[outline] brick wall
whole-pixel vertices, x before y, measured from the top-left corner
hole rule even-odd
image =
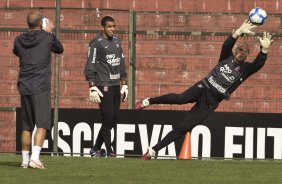
[[[258,28],[258,32],[265,30],[275,33],[281,33],[281,7],[279,0],[270,0],[266,1],[260,0],[242,1],[218,0],[214,1],[200,0],[126,0],[122,1],[110,0],[61,0],[62,7],[113,9],[153,11],[168,11],[164,13],[138,12],[137,17],[137,31],[168,31],[185,32],[189,31],[218,32],[232,32],[239,26],[246,17],[246,13],[255,6],[260,6],[264,8],[270,13],[266,24]],[[226,37],[222,36],[154,35],[137,34],[136,41],[136,98],[139,99],[150,96],[155,96],[171,92],[181,92],[198,80],[202,79],[210,70],[216,64],[222,43]],[[271,112],[280,113],[282,109],[282,89],[281,85],[282,65],[280,60],[282,46],[280,37],[275,37],[275,42],[272,46],[266,66],[259,72],[246,81],[232,96],[232,100],[221,104],[217,111],[254,112]],[[60,65],[60,95],[59,108],[99,108],[88,101],[88,87],[83,74],[84,66],[86,59],[88,43],[96,35],[92,33],[68,33],[64,32],[60,35],[65,48]],[[14,39],[20,32],[6,32],[0,31],[0,89],[0,107],[18,107],[20,103],[19,96],[16,87],[16,82],[18,74],[18,60],[11,52]],[[104,15],[111,15],[115,17],[118,30],[128,30],[128,23],[129,15],[127,11],[102,10],[86,10],[62,9],[61,14],[61,25],[63,29],[100,29],[99,22]],[[0,151],[15,151],[15,111],[0,111]],[[17,10],[9,9],[0,9],[0,28],[26,28],[25,20],[28,9]],[[0,0],[0,7],[55,7],[55,0],[24,0]],[[251,53],[249,60],[253,60],[259,49],[257,39],[250,37],[240,39],[240,41],[247,41],[251,46]],[[189,109],[191,105],[160,105],[150,107],[150,109],[171,109],[178,110]],[[123,46],[128,65],[128,35],[119,34],[123,41]],[[42,13],[53,20],[55,19],[55,10],[42,8]],[[185,12],[200,12],[198,13],[184,13],[174,14],[170,11]],[[123,103],[121,108],[127,108],[128,103]],[[223,14],[205,12],[223,12]],[[53,57],[53,68],[55,59]]]
[[[0,111],[0,152],[16,151],[16,113],[13,111]]]
[[[94,8],[121,9],[125,10],[132,9],[136,10],[153,11],[177,11],[206,12],[240,12],[244,13],[249,11],[252,7],[261,7],[266,8],[268,12],[277,13],[281,13],[282,9],[280,0],[251,0],[247,1],[243,0],[238,0],[234,1],[230,0],[141,0],[125,0],[121,1],[111,0],[61,0],[61,6],[64,7],[87,8]],[[57,0],[0,0],[0,7],[55,7],[56,1]]]

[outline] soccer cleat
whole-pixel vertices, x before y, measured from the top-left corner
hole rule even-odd
[[[111,151],[108,155],[107,153],[107,158],[115,158],[116,156],[116,154],[112,152]]]
[[[37,169],[45,169],[45,168],[42,162],[40,161],[36,161],[30,160],[29,163],[29,167]]]
[[[90,151],[91,158],[92,157],[101,157],[101,153],[100,150],[98,150],[93,147],[92,147]]]
[[[26,164],[22,163],[21,166],[23,169],[27,169],[29,167],[28,164]]]
[[[100,149],[100,156],[102,157],[106,156],[106,150],[104,149]]]
[[[147,151],[142,157],[143,160],[150,160],[152,156],[153,158],[155,155],[155,150],[150,147],[147,149]]]
[[[146,107],[150,105],[149,98],[145,98],[147,99],[144,99],[140,101],[136,102],[135,107],[136,110],[141,110]]]

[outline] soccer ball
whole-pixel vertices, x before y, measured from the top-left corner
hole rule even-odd
[[[266,11],[261,8],[257,7],[257,8],[252,9],[249,14],[249,18],[250,22],[256,25],[263,25],[265,22],[267,18],[267,15]]]

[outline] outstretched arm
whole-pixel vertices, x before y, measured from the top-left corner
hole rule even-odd
[[[254,28],[258,26],[252,24],[250,21],[246,20],[245,20],[241,26],[230,36],[227,38],[223,44],[221,51],[220,58],[219,57],[219,62],[231,56],[232,54],[232,50],[235,44],[237,39],[245,34],[249,34],[253,35],[255,33],[251,31]]]
[[[264,32],[262,37],[257,37],[261,45],[261,50],[255,59],[250,65],[247,70],[247,72],[248,76],[249,76],[261,69],[264,65],[267,59],[267,54],[270,46],[273,42],[272,35],[271,37],[270,33]]]

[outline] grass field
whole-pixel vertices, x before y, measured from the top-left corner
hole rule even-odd
[[[222,183],[226,184],[233,183],[239,184],[246,183],[250,184],[257,183],[269,184],[282,183],[282,161],[264,160],[156,160],[144,161],[138,158],[110,158],[112,159],[102,158],[97,159],[86,157],[68,157],[58,156],[54,157],[48,156],[41,156],[46,168],[45,170],[30,169],[23,169],[19,167],[21,159],[21,155],[9,154],[0,154],[0,184],[29,183],[42,184],[50,183],[54,184],[58,183],[63,184],[81,184],[85,183],[90,184],[96,183],[121,184],[133,184],[137,183],[142,184],[148,183],[149,184],[157,183],[161,184],[166,183],[176,184],[193,183],[197,184],[201,183],[216,184]]]

